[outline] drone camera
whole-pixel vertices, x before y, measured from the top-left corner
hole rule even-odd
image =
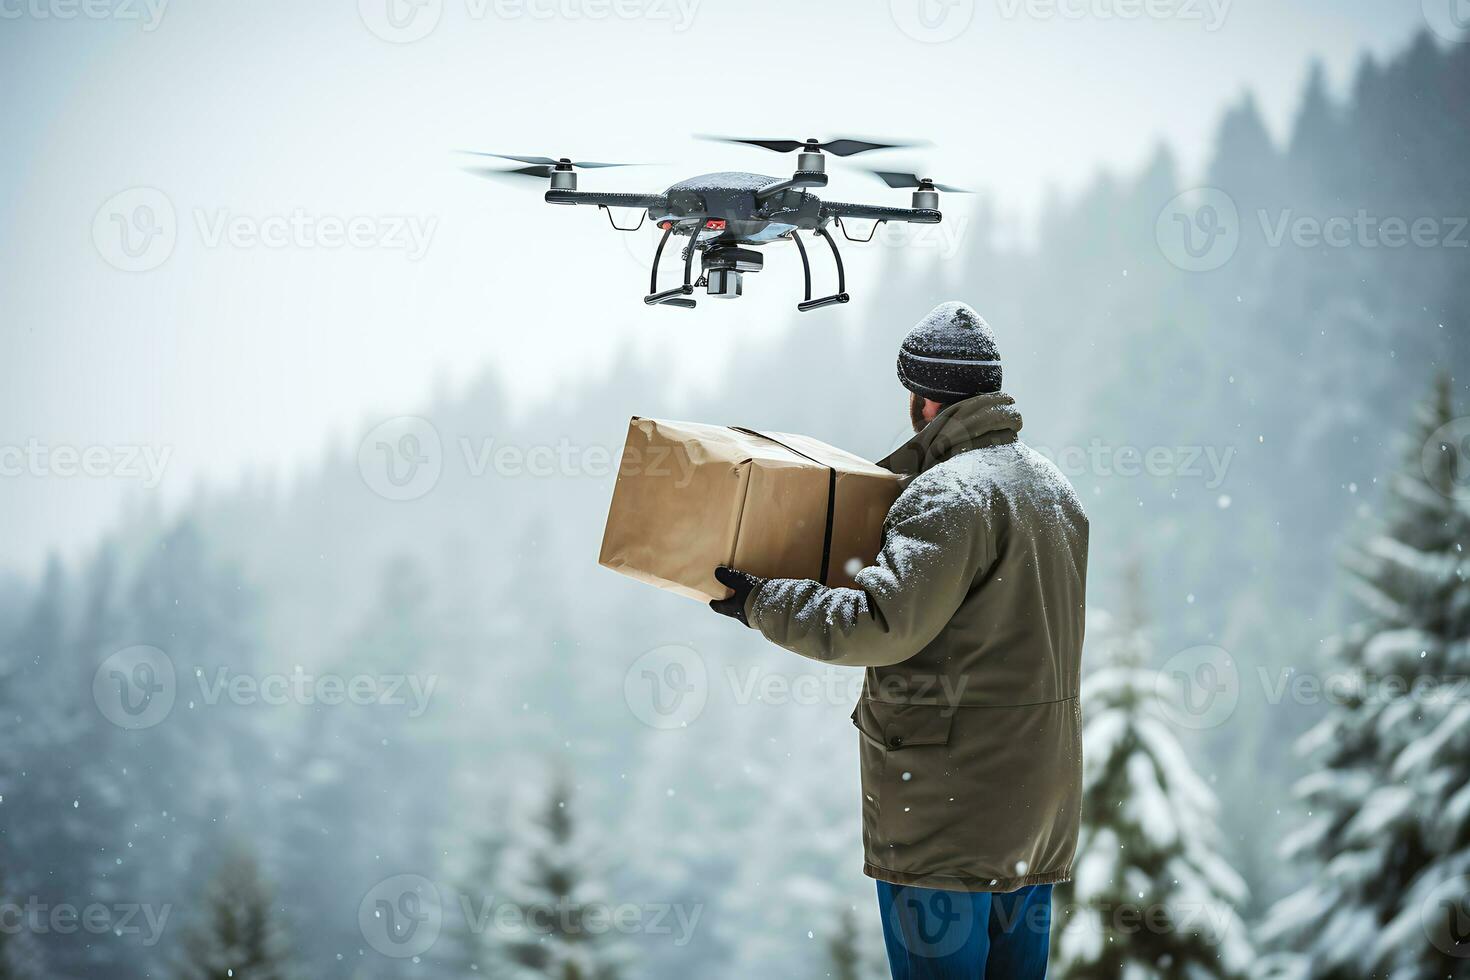
[[[707,274],[707,294],[713,298],[725,298],[730,299],[742,296],[743,274],[737,271],[729,270],[714,270]]]
[[[702,266],[707,282],[706,289],[709,297],[732,299],[742,296],[743,273],[760,271],[763,266],[763,257],[760,252],[750,249],[726,246],[708,248],[702,258]]]

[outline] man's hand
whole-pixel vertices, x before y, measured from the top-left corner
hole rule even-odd
[[[711,609],[720,614],[732,617],[748,627],[750,626],[745,613],[745,605],[751,592],[761,587],[765,580],[741,571],[721,565],[716,567],[714,574],[717,580],[733,590],[733,595],[725,599],[709,601],[709,605]]]

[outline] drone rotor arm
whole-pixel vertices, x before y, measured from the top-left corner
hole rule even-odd
[[[851,218],[884,221],[900,221],[925,224],[939,224],[943,215],[937,210],[902,208],[885,206],[823,201],[821,207],[821,216],[823,223],[833,218]]]
[[[551,189],[546,192],[545,199],[548,203],[600,206],[604,207],[637,208],[651,210],[666,210],[669,205],[668,199],[665,195],[618,192],[593,192]]]

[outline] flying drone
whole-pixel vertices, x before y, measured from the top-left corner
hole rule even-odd
[[[468,171],[487,177],[517,176],[550,180],[544,200],[555,205],[593,205],[607,211],[613,229],[635,233],[651,218],[663,232],[654,254],[647,304],[694,309],[694,292],[702,287],[710,298],[734,299],[742,295],[744,275],[763,269],[761,246],[780,241],[793,241],[802,261],[806,295],[796,308],[804,312],[850,301],[843,262],[829,226],[835,224],[849,241],[869,242],[880,224],[891,221],[931,224],[940,223],[939,192],[966,192],[910,173],[870,171],[892,189],[912,189],[911,208],[823,201],[808,190],[827,186],[826,154],[842,157],[915,144],[842,138],[825,141],[704,137],[721,142],[749,145],[780,153],[799,151],[794,174],[788,179],[743,172],[714,172],[678,182],[660,194],[579,191],[577,170],[627,166],[622,164],[479,152],[474,154],[525,164],[522,168],[476,167]],[[814,233],[828,244],[835,264],[837,291],[813,298],[811,263],[800,231]],[[659,266],[671,236],[690,239],[682,251],[683,275],[681,285],[659,290]],[[865,239],[851,236],[843,219],[873,220],[874,224]],[[610,208],[641,209],[637,225],[619,226]],[[694,257],[700,253],[699,277],[694,277]]]

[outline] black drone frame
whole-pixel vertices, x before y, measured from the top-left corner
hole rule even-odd
[[[705,287],[712,297],[738,298],[744,273],[759,271],[765,262],[760,247],[782,239],[794,242],[801,260],[804,288],[797,310],[804,312],[849,302],[845,265],[829,226],[835,224],[850,242],[870,242],[881,224],[892,221],[926,224],[939,223],[938,190],[957,190],[911,174],[872,171],[892,188],[913,188],[912,208],[821,201],[806,189],[827,186],[825,150],[843,156],[902,145],[841,138],[830,142],[775,140],[731,140],[781,152],[800,151],[793,176],[785,180],[745,173],[712,174],[680,182],[661,194],[579,191],[575,168],[621,166],[607,163],[576,163],[566,158],[495,156],[529,164],[511,173],[551,180],[544,199],[551,204],[595,206],[607,212],[611,227],[622,232],[637,232],[651,215],[663,230],[654,254],[645,304],[687,309],[696,307],[695,290]],[[808,231],[825,241],[832,255],[836,276],[836,292],[813,297],[812,259],[799,233]],[[659,273],[670,238],[688,236],[682,256],[683,273],[680,285],[660,290]],[[843,219],[873,220],[874,224],[864,239],[849,234]],[[638,222],[630,227],[619,224],[612,213],[614,208],[641,210]],[[695,275],[694,253],[702,253],[700,273]],[[701,242],[707,230],[716,234]]]
[[[821,202],[818,219],[811,231],[825,241],[833,257],[837,282],[837,292],[814,298],[812,294],[812,262],[808,251],[795,228],[782,236],[796,245],[803,269],[804,296],[797,306],[798,311],[805,312],[851,301],[846,286],[846,270],[839,248],[827,225],[836,224],[847,240],[858,243],[870,242],[880,225],[892,220],[924,224],[939,224],[943,215],[935,208],[902,208],[829,202]],[[649,291],[643,301],[649,305],[665,305],[678,308],[695,308],[698,302],[692,297],[696,290],[708,284],[706,276],[694,276],[694,255],[697,250],[715,249],[759,256],[751,250],[716,244],[698,245],[698,236],[710,218],[708,214],[683,214],[679,219],[665,222],[652,262]],[[668,202],[664,196],[613,192],[587,192],[553,189],[546,192],[545,198],[549,203],[593,205],[607,211],[610,224],[617,231],[631,233],[641,229],[649,211],[667,208]],[[683,276],[680,285],[660,290],[658,284],[662,258],[670,238],[676,235],[689,235],[690,243],[683,251]],[[630,227],[617,224],[611,213],[611,208],[638,208],[643,212],[637,224]],[[860,238],[849,234],[843,218],[874,221],[870,234]],[[778,185],[782,191],[792,189],[792,181]]]

